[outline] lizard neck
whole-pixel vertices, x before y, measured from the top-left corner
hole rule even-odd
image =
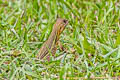
[[[56,45],[56,43],[59,39],[58,34],[57,36],[57,31],[53,30],[50,35],[48,39],[48,42],[51,44],[55,43]]]

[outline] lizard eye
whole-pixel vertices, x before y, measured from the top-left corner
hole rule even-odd
[[[68,21],[64,19],[63,21],[66,25],[67,22]]]

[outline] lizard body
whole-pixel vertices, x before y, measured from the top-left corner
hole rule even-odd
[[[56,22],[53,27],[52,31],[47,41],[45,41],[40,49],[40,50],[37,56],[39,59],[42,59],[48,55],[50,54],[48,53],[52,53],[53,57],[54,55],[55,54],[57,49],[56,48],[56,47],[58,44],[60,34],[62,33],[65,27],[68,23],[69,22],[65,19],[58,18]]]

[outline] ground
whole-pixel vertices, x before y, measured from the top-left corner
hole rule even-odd
[[[0,79],[4,80],[7,79],[13,80],[28,79],[30,80],[35,79],[39,80],[42,79],[51,79],[53,80],[67,78],[81,78],[100,77],[101,79],[107,77],[113,77],[120,76],[120,19],[120,1],[116,0],[52,0],[0,0]],[[60,50],[59,45],[55,56],[59,56],[60,54],[64,54],[62,59],[56,60],[54,58],[49,62],[46,60],[43,62],[36,58],[36,54],[37,54],[42,44],[46,41],[52,30],[53,25],[58,17],[68,19],[69,23],[60,37],[60,41],[65,51]]]

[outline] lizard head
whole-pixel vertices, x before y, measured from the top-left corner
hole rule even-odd
[[[55,25],[54,26],[54,30],[57,31],[58,35],[60,35],[63,31],[68,23],[68,20],[60,18],[58,18]]]

